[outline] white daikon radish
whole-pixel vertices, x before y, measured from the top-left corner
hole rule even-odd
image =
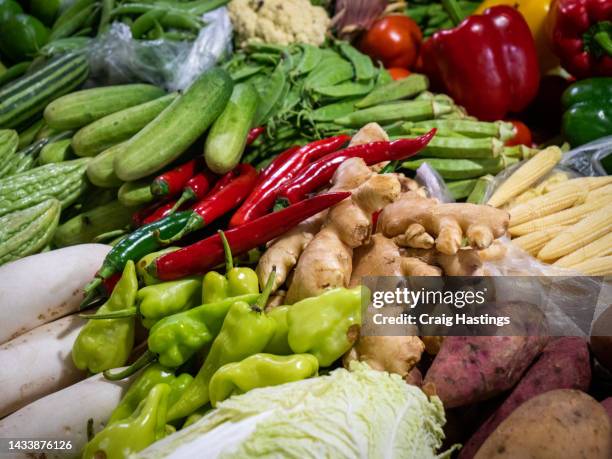
[[[71,354],[72,346],[80,330],[87,320],[71,315],[50,323],[42,325],[0,346],[0,384],[2,395],[0,399],[0,418],[44,396],[64,388],[86,377],[86,373],[76,368],[72,361]]]
[[[101,431],[106,422],[134,377],[116,382],[112,382],[104,379],[103,375],[98,374],[38,400],[28,405],[0,421],[0,439],[31,439],[62,440],[71,442],[72,447],[70,451],[53,451],[46,452],[45,459],[65,459],[79,456],[87,441],[87,424],[89,419],[93,419],[94,433]],[[11,458],[31,458],[32,456],[25,453],[21,455],[12,455]]]
[[[62,317],[76,311],[83,298],[83,287],[93,278],[111,247],[100,244],[82,244],[26,257],[0,267],[0,344],[8,341],[34,328]]]

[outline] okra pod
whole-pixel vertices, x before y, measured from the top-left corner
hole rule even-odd
[[[419,135],[428,132],[434,127],[438,130],[437,134],[448,132],[453,132],[465,136],[473,138],[494,137],[504,141],[512,138],[515,134],[513,124],[501,121],[491,122],[486,122],[467,120],[438,119],[436,120],[429,120],[418,122],[406,122],[401,126],[407,134]]]
[[[427,90],[429,84],[428,79],[425,75],[417,74],[413,74],[401,80],[392,82],[376,88],[364,98],[354,105],[358,108],[366,108],[411,97]]]
[[[452,110],[452,106],[432,101],[409,101],[407,102],[398,102],[375,106],[354,112],[348,115],[334,120],[334,124],[353,127],[360,127],[370,122],[377,122],[383,124],[389,124],[398,121],[418,121],[436,118]]]
[[[457,180],[475,178],[488,174],[496,174],[507,167],[518,162],[518,158],[511,158],[501,155],[496,158],[478,159],[458,159],[436,158],[427,158],[408,161],[402,163],[402,167],[411,170],[417,170],[422,164],[426,162],[432,167],[445,179]]]
[[[451,195],[455,200],[459,200],[468,197],[474,188],[478,179],[467,179],[461,180],[447,182],[447,187]]]
[[[476,182],[473,189],[467,198],[467,202],[475,204],[485,204],[486,193],[490,184],[493,182],[494,178],[492,175],[487,174],[487,175],[480,177]]]

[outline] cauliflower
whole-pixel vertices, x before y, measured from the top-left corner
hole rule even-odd
[[[326,32],[332,22],[323,7],[314,6],[307,0],[232,0],[228,6],[230,14],[240,45],[243,46],[251,42],[261,42],[284,45],[295,43],[306,43],[319,46],[324,42]]]

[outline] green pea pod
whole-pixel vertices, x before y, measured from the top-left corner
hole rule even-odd
[[[308,353],[313,355],[318,359],[320,367],[328,367],[350,349],[354,342],[358,337],[361,320],[362,287],[356,287],[352,289],[339,288],[327,291],[319,296],[305,299],[293,304],[289,309],[287,319],[289,329],[288,334],[288,341],[292,351],[299,354]]]
[[[103,457],[118,459],[126,459],[132,454],[142,450],[153,443],[163,438],[166,434],[166,417],[169,395],[171,390],[168,384],[161,383],[154,386],[146,397],[139,405],[134,413],[129,417],[108,425],[91,440],[85,447],[82,455],[83,459],[92,459]]]
[[[8,68],[5,72],[0,75],[0,87],[18,78],[26,73],[30,66],[32,62],[30,61],[25,61],[14,65]]]
[[[283,68],[279,64],[270,76],[261,76],[260,81],[264,82],[260,90],[256,85],[259,95],[259,102],[256,115],[254,120],[253,125],[257,126],[265,124],[269,117],[273,115],[272,110],[277,102],[281,97],[285,87],[288,83],[286,74]]]
[[[122,366],[126,363],[134,343],[135,317],[128,318],[91,320],[83,327],[75,341],[72,351],[72,359],[77,368],[95,373]],[[96,314],[105,314],[134,307],[138,286],[135,268],[133,261],[127,261],[121,278],[113,290],[107,302],[98,309]]]
[[[239,362],[229,363],[218,369],[211,378],[209,388],[211,405],[215,407],[220,402],[232,396],[244,393],[256,388],[273,386],[306,379],[317,375],[319,366],[316,358],[309,354],[300,354],[281,356],[263,353],[259,353],[251,356]]]
[[[133,38],[138,39],[140,38],[151,29],[154,27],[156,21],[158,21],[166,15],[166,11],[157,9],[153,9],[143,14],[137,18],[131,26],[131,30]]]
[[[370,57],[362,53],[346,42],[342,42],[339,47],[342,54],[350,61],[354,68],[355,78],[360,82],[372,80],[376,75],[376,69]]]
[[[301,60],[294,70],[293,72],[294,76],[299,76],[310,73],[318,64],[321,60],[323,56],[321,50],[317,47],[313,45],[307,44],[301,44],[300,47],[303,51]]]
[[[374,85],[373,81],[357,82],[348,81],[340,84],[329,86],[322,86],[314,88],[313,92],[322,96],[333,99],[343,99],[349,97],[361,96],[369,93],[372,89]]]
[[[188,278],[175,281],[160,283],[155,285],[147,286],[139,290],[137,296],[137,303],[143,319],[143,324],[146,328],[150,328],[158,321],[163,318],[191,308],[198,304],[201,296],[202,282],[200,278]]]
[[[64,16],[62,15],[54,25],[51,31],[49,38],[51,41],[71,36],[76,32],[90,19],[97,8],[97,4],[93,3],[86,6],[85,7],[64,20],[60,21]]]

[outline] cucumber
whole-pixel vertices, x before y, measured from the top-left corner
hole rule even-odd
[[[66,161],[73,157],[73,153],[71,147],[71,139],[65,139],[49,143],[43,147],[39,155],[39,159],[38,160],[41,165]]]
[[[42,112],[47,105],[52,101],[73,90],[85,81],[89,71],[87,61],[84,55],[68,54],[52,60],[32,73],[24,76],[0,88],[0,127],[13,127],[18,126]]]
[[[0,178],[4,169],[10,167],[8,166],[15,154],[17,150],[19,142],[19,137],[16,131],[12,130],[0,130]]]
[[[61,224],[55,232],[53,240],[58,247],[62,247],[85,243],[92,242],[96,236],[114,230],[123,228],[130,224],[132,211],[127,208],[118,201],[113,201],[80,214]]]
[[[177,158],[193,144],[221,114],[231,95],[233,83],[226,70],[215,68],[203,74],[179,97],[154,120],[127,142],[124,153],[115,158],[115,172],[121,180],[132,181],[145,177],[159,170]]]
[[[104,188],[113,188],[121,186],[124,182],[115,175],[113,162],[116,156],[123,153],[125,146],[125,142],[109,148],[92,159],[87,168],[87,175],[92,184]]]
[[[0,218],[0,265],[35,253],[43,249],[51,240],[58,224],[61,210],[61,202],[52,197],[26,209],[13,212]]]
[[[44,118],[49,126],[56,129],[67,130],[80,128],[103,117],[127,108],[162,97],[165,93],[162,89],[155,86],[144,84],[131,84],[127,85],[113,86],[83,90],[66,95],[57,99],[48,105],[44,111]]]
[[[30,207],[52,197],[58,199],[63,209],[71,204],[85,191],[87,184],[85,173],[89,159],[80,159],[62,163],[44,165],[25,172],[0,179],[0,216],[19,210]]]
[[[118,196],[119,201],[126,207],[134,207],[149,203],[154,200],[154,197],[150,190],[150,180],[139,180],[141,181],[128,182],[124,183],[119,189]]]
[[[245,147],[248,134],[253,124],[257,110],[259,96],[253,86],[249,83],[235,85],[230,100],[219,117],[213,124],[205,142],[205,157],[206,163],[210,170],[218,174],[223,174],[233,169],[239,162]]]
[[[127,140],[142,129],[166,108],[179,94],[173,93],[166,96],[125,109],[104,117],[80,129],[75,135],[72,142],[72,147],[77,156],[94,156],[112,146]]]

